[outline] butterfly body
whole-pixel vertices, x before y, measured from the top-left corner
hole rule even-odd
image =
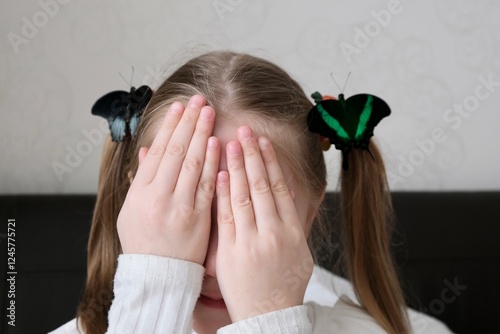
[[[106,118],[108,121],[112,140],[117,142],[121,141],[129,133],[133,138],[136,132],[140,117],[142,113],[152,96],[152,89],[145,85],[138,88],[132,87],[130,92],[122,91],[114,91],[107,94],[98,99],[92,108],[92,114]]]
[[[308,119],[309,129],[313,132],[318,133],[322,136],[328,138],[333,145],[339,150],[346,154],[353,148],[368,149],[369,141],[373,134],[374,127],[380,122],[380,120],[390,114],[390,109],[386,102],[376,96],[369,94],[358,94],[345,99],[343,94],[340,94],[338,100],[323,100],[321,94],[316,92],[311,96],[315,99],[316,104],[311,110],[308,115]]]

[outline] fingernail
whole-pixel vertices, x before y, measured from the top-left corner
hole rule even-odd
[[[239,138],[245,140],[246,140],[252,137],[252,130],[247,126],[242,126],[244,127],[240,127],[238,131],[239,133]]]
[[[240,143],[233,142],[229,144],[228,145],[228,152],[233,155],[236,155],[240,153],[241,152],[241,148],[239,144]]]
[[[202,96],[198,95],[194,95],[193,98],[192,96],[189,102],[189,105],[195,107],[200,108],[204,106],[205,102],[204,98]]]
[[[213,151],[217,150],[219,145],[218,142],[218,140],[214,137],[210,137],[208,140],[208,148]]]
[[[213,113],[213,108],[209,107],[205,106],[207,107],[203,107],[201,111],[201,118],[205,120],[209,120],[213,118],[214,112]]]
[[[226,171],[220,171],[217,176],[217,183],[227,183],[228,181],[228,172]]]
[[[264,137],[259,137],[258,142],[260,148],[263,149],[268,148],[270,145],[270,143],[268,139]]]
[[[175,102],[171,105],[170,109],[170,113],[173,113],[174,115],[178,115],[183,112],[182,111],[184,107],[181,102]]]

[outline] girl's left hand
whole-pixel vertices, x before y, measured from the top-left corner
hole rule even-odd
[[[300,220],[288,187],[269,139],[262,137],[256,138],[249,126],[243,126],[238,129],[238,141],[232,141],[227,146],[227,159],[228,171],[220,171],[217,178],[218,246],[216,264],[217,279],[232,321],[235,322],[257,315],[303,304],[304,294],[313,269],[313,261]]]

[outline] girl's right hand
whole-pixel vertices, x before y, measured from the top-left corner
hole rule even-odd
[[[204,97],[195,95],[190,100],[186,108],[179,102],[172,103],[150,148],[141,148],[139,155],[139,168],[132,182],[117,220],[117,227],[123,253],[131,253],[150,254],[180,259],[197,263],[202,265],[206,256],[210,231],[211,208],[220,156],[220,145],[217,139],[211,136],[215,119],[215,112],[213,108],[205,105]]]

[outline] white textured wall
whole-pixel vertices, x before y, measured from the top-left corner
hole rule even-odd
[[[336,95],[340,92],[330,79],[330,71],[341,84],[348,72],[353,71],[345,95],[366,92],[384,97],[394,112],[377,127],[376,133],[386,158],[392,188],[396,190],[500,190],[500,1],[436,1],[384,0],[357,2],[334,0],[311,1],[221,0],[160,1],[34,0],[0,0],[0,177],[0,193],[94,193],[97,188],[97,177],[102,143],[102,120],[90,115],[90,107],[100,95],[115,89],[129,89],[118,73],[130,78],[131,66],[135,67],[134,86],[146,83],[156,86],[160,78],[193,55],[213,49],[226,48],[249,52],[269,59],[285,67],[303,86],[305,91]],[[336,186],[335,176],[338,169],[338,155],[332,151],[328,153],[331,190]],[[382,23],[375,22],[374,13],[392,13],[390,18],[381,14]],[[53,165],[66,166],[65,172],[57,177]],[[358,32],[366,29],[373,36],[363,39]],[[486,86],[483,81],[494,81]]]

